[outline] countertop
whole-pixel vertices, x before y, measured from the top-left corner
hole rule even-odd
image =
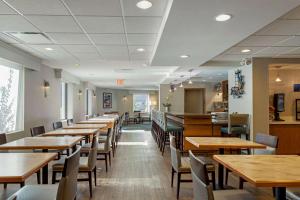
[[[212,116],[210,114],[196,113],[176,113],[170,112],[166,114],[171,115],[178,117],[190,116],[193,117],[202,117],[207,118]]]
[[[296,125],[300,125],[300,121],[292,120],[287,120],[285,121],[270,121],[269,123],[270,125],[275,124],[276,125],[277,124],[281,125],[286,124],[291,125],[295,124]]]

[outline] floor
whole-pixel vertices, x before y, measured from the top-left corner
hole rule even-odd
[[[137,128],[134,131],[132,127],[126,127],[124,131],[115,156],[112,161],[112,165],[107,174],[104,169],[104,161],[98,161],[98,174],[97,187],[93,189],[93,200],[106,200],[110,199],[123,200],[137,200],[141,199],[152,200],[172,200],[176,199],[176,188],[170,188],[170,154],[168,149],[163,157],[161,154],[149,131],[142,130],[143,126],[139,126],[133,125]],[[272,198],[270,189],[258,190],[246,183],[246,189],[256,195],[258,200],[268,200]],[[192,190],[191,183],[182,183],[180,194],[180,200],[192,200]],[[90,199],[89,197],[88,186],[86,182],[79,182],[78,185],[79,192],[77,200],[85,200]],[[14,184],[8,185],[8,189],[6,191],[0,186],[0,199],[4,199],[9,196],[19,188],[19,186]],[[34,174],[25,184],[36,184],[36,176]],[[235,177],[230,177],[230,185],[237,186]]]

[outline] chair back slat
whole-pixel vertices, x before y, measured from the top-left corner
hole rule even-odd
[[[98,142],[98,134],[94,135],[92,142],[91,148],[88,156],[88,166],[90,170],[93,170],[95,168],[97,159]]]
[[[278,138],[279,137],[270,135],[259,133],[257,133],[255,138],[255,142],[268,146],[267,147],[266,149],[254,149],[254,154],[269,155],[276,154],[276,150],[278,146]]]
[[[74,120],[72,119],[67,119],[67,122],[68,126],[72,125],[74,122]]]
[[[178,171],[178,170],[181,166],[181,155],[179,150],[177,149],[176,148],[176,144],[175,137],[170,134],[169,136],[170,140],[170,144],[171,156],[171,162],[172,166],[174,169],[174,170]]]
[[[60,180],[58,188],[57,195],[56,199],[58,200],[75,199],[77,194],[77,179],[79,166],[80,152],[81,147],[77,147],[79,148],[71,155],[65,159],[65,161],[61,180]]]
[[[39,127],[34,127],[30,129],[31,133],[31,136],[34,137],[45,133],[45,127],[43,126],[37,126]]]

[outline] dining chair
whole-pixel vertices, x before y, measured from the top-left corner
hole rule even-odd
[[[72,119],[67,119],[67,122],[68,126],[72,125],[74,122],[74,120]]]
[[[300,188],[287,188],[286,193],[286,198],[289,200],[300,200]]]
[[[63,128],[63,123],[60,121],[56,122],[54,122],[53,125],[53,129],[55,130]]]
[[[36,199],[51,200],[55,199],[58,200],[72,200],[76,199],[77,191],[77,180],[79,164],[80,154],[80,146],[72,155],[65,158],[65,160],[63,168],[62,177],[58,185],[31,185],[25,186],[18,191],[7,199],[10,200],[38,200]]]
[[[254,149],[253,153],[256,155],[272,155],[276,154],[276,150],[278,146],[278,137],[276,136],[269,135],[267,134],[257,133],[255,137],[255,142],[266,146],[266,149]],[[242,189],[243,189],[243,183],[247,181],[243,180],[245,179],[239,178],[239,188]],[[225,176],[226,183],[227,185],[228,175],[228,171],[226,168],[226,178]],[[273,187],[273,194],[275,194],[275,191]]]
[[[45,127],[43,126],[37,126],[39,127],[34,127],[30,129],[31,135],[33,137],[40,135],[45,133]]]
[[[249,127],[250,129],[249,122],[249,114],[230,114],[229,118],[228,127],[225,127],[221,128],[221,132],[222,136],[239,137],[245,136],[246,140],[249,140],[250,138],[250,134]]]
[[[98,134],[96,134],[93,138],[91,147],[89,151],[88,157],[80,157],[79,164],[79,173],[87,173],[88,177],[89,178],[78,178],[78,181],[88,181],[89,185],[90,198],[91,197],[92,199],[92,173],[94,173],[94,182],[96,187],[96,163],[97,159],[98,139]],[[64,160],[62,159],[52,165],[52,184],[53,184],[58,181],[56,179],[56,175],[57,173],[61,173],[63,172]]]
[[[173,187],[173,182],[175,173],[177,173],[177,192],[176,196],[178,200],[179,196],[180,188],[180,183],[183,182],[192,182],[192,180],[181,179],[181,175],[184,174],[190,174],[191,172],[190,164],[188,158],[186,157],[182,157],[180,152],[177,148],[176,150],[175,137],[171,135],[169,137],[170,141],[171,157],[171,168],[172,172],[171,177],[171,187]]]
[[[248,192],[244,190],[215,190],[213,191],[212,187],[209,183],[209,179],[208,174],[206,163],[204,162],[193,154],[192,151],[189,151],[189,155],[190,159],[191,169],[193,184],[193,190],[194,200],[252,200],[257,199]]]

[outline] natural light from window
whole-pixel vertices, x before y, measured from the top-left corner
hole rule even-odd
[[[0,132],[7,132],[5,133],[17,131],[23,129],[23,124],[21,123],[23,114],[21,111],[22,99],[23,98],[20,84],[22,79],[21,78],[21,74],[19,69],[12,68],[0,65]]]
[[[133,111],[148,112],[149,112],[150,108],[149,101],[150,103],[149,98],[149,94],[133,94]]]

